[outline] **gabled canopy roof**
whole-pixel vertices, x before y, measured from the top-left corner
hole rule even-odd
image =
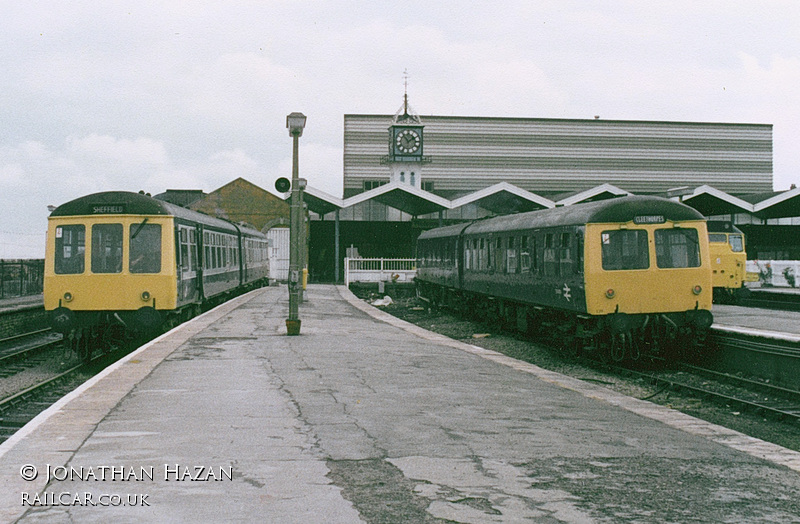
[[[556,204],[560,206],[566,206],[584,202],[598,201],[621,196],[628,196],[632,194],[613,185],[606,183],[584,191],[568,196],[557,201]]]
[[[472,203],[477,203],[480,207],[497,214],[505,214],[523,212],[546,208],[556,207],[553,201],[505,182],[502,182],[453,200],[450,207],[454,209]]]
[[[800,216],[800,188],[795,188],[773,196],[753,205],[753,211],[759,218],[770,218],[795,217]]]
[[[343,207],[348,207],[372,199],[415,216],[436,212],[451,208],[450,201],[437,195],[398,181],[394,181],[343,200]]]
[[[370,200],[374,200],[414,216],[418,216],[475,203],[482,208],[497,214],[509,214],[608,199],[620,196],[630,196],[631,193],[607,183],[554,201],[505,182],[499,183],[451,201],[408,184],[395,181],[345,199],[341,199],[309,186],[305,190],[304,200],[311,211],[322,215]],[[762,219],[800,216],[800,187],[782,192],[737,197],[704,184],[682,198],[682,202],[696,209],[705,216],[745,213],[750,213]]]
[[[304,191],[303,201],[312,212],[322,215],[341,209],[345,206],[342,199],[331,195],[325,192],[307,185]]]
[[[693,193],[682,198],[683,203],[695,208],[706,216],[740,213],[745,212],[752,212],[752,204],[742,199],[733,196],[707,185],[703,185],[695,189]]]

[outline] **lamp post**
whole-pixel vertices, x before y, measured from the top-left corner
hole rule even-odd
[[[301,288],[301,269],[302,245],[304,241],[303,221],[302,214],[303,208],[301,183],[303,186],[305,181],[299,178],[298,153],[299,138],[302,134],[306,121],[306,116],[298,112],[293,112],[287,116],[287,126],[290,135],[293,139],[293,154],[290,211],[290,250],[288,287],[289,291],[289,314],[286,321],[287,335],[299,335],[301,322],[299,318],[299,307]]]

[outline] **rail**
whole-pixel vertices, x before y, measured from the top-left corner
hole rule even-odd
[[[353,282],[411,282],[416,274],[416,259],[394,258],[345,258],[344,271],[345,286]]]

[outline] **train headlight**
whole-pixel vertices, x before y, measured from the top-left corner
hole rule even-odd
[[[610,288],[605,292],[605,294],[606,298],[611,299],[615,297],[615,290]]]
[[[63,297],[66,302],[70,302],[72,301],[74,297],[73,297],[72,293],[68,292],[65,292],[63,296]]]
[[[697,295],[701,294],[702,290],[702,287],[699,285],[695,285],[692,289],[693,293],[696,295]]]
[[[151,296],[151,294],[147,291],[143,291],[141,294],[141,299],[146,302],[150,300]]]

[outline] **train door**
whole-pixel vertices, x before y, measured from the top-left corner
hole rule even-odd
[[[195,228],[196,248],[196,287],[199,300],[205,300],[204,287],[204,281],[205,253],[204,229],[202,224],[197,224]]]

